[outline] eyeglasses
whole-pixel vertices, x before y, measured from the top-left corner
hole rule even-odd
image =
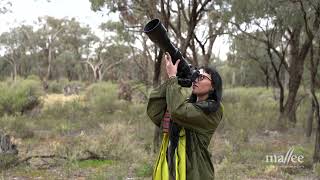
[[[206,78],[210,80],[211,82],[212,79],[205,75],[201,74],[198,74],[200,75],[196,78],[196,82],[202,81],[202,80]]]

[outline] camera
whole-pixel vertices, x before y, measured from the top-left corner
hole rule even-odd
[[[178,59],[180,59],[180,63],[179,63],[177,71],[178,83],[183,87],[190,87],[192,86],[192,82],[198,77],[199,73],[199,71],[194,67],[187,63],[185,59],[182,55],[178,48],[175,47],[171,42],[167,34],[167,31],[159,19],[153,19],[146,24],[144,28],[144,31],[151,41],[157,45],[163,52],[167,52],[170,54],[173,64],[175,64]]]

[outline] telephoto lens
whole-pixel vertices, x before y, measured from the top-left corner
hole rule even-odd
[[[166,29],[160,21],[159,19],[153,19],[146,24],[144,28],[144,31],[153,43],[155,43],[163,52],[167,52],[170,54],[173,64],[175,64],[178,59],[180,59],[180,63],[179,63],[177,75],[179,84],[184,87],[191,87],[192,83],[191,77],[192,75],[191,69],[179,50],[172,44],[167,34],[167,30]]]

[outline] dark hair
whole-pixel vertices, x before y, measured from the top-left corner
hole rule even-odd
[[[214,90],[210,90],[208,96],[209,94],[207,101],[211,103],[208,103],[210,107],[208,108],[206,108],[202,109],[206,112],[213,112],[217,111],[220,106],[220,103],[222,99],[222,79],[220,75],[214,67],[202,67],[199,69],[204,69],[205,72],[209,74],[210,74],[212,81],[211,81],[213,89]],[[196,95],[192,93],[189,99],[189,102],[194,103],[197,101],[197,97]]]

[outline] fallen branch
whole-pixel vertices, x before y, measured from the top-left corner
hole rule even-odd
[[[50,155],[37,155],[29,156],[25,158],[14,163],[14,166],[24,163],[28,163],[31,159],[41,158],[39,159],[60,159],[67,160],[71,159],[65,156],[62,156],[54,154]],[[72,160],[78,161],[95,160],[104,160],[115,159],[119,159],[117,158],[109,158],[101,156],[98,154],[89,150],[86,150],[83,152],[88,154],[88,156],[74,159]]]

